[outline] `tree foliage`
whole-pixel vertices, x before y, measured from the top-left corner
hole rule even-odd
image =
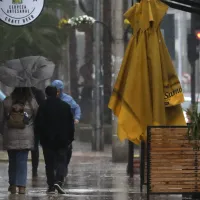
[[[14,27],[6,24],[0,21],[0,61],[2,62],[6,60],[16,58],[33,55],[42,55],[56,62],[61,59],[61,49],[62,45],[66,42],[68,34],[67,30],[58,29],[58,23],[60,19],[61,15],[72,16],[72,9],[75,4],[73,0],[46,0],[44,9],[41,15],[32,23],[28,25],[21,27]]]

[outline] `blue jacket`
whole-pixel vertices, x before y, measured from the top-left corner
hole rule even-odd
[[[61,93],[60,99],[69,104],[70,106],[75,119],[80,120],[81,115],[81,111],[80,107],[76,102],[71,96],[64,93]]]
[[[61,92],[60,99],[69,104],[71,108],[72,112],[74,116],[74,119],[79,120],[80,120],[81,115],[81,111],[80,107],[71,96],[66,94],[62,92]],[[53,86],[60,90],[61,91],[64,89],[64,85],[62,81],[60,80],[55,80],[52,82],[52,86]]]

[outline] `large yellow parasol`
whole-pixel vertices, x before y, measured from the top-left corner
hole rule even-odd
[[[146,137],[146,130],[148,125],[186,125],[182,109],[180,105],[184,100],[181,86],[174,68],[166,46],[160,30],[160,24],[169,7],[159,0],[141,0],[141,2],[136,4],[125,13],[125,18],[128,19],[134,31],[134,34],[131,39],[126,50],[120,71],[114,87],[112,95],[109,103],[109,107],[118,118],[118,135],[120,140],[127,139],[137,144]]]

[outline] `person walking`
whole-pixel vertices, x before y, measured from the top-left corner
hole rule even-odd
[[[19,194],[25,194],[26,190],[27,174],[27,165],[29,149],[30,150],[34,148],[34,133],[33,126],[34,118],[36,114],[38,106],[36,101],[33,97],[31,91],[30,93],[30,88],[21,88],[19,87],[14,89],[10,96],[3,101],[3,105],[0,114],[0,128],[3,135],[3,145],[4,149],[8,152],[9,165],[8,169],[9,181],[9,185],[8,191],[13,194],[17,193],[17,188],[19,188]]]
[[[60,80],[55,80],[52,82],[52,86],[56,87],[58,92],[58,97],[63,101],[69,104],[71,108],[72,113],[74,117],[74,123],[77,124],[79,123],[81,116],[81,111],[80,107],[73,98],[69,95],[63,92],[64,88],[64,85],[62,81]],[[72,150],[73,148],[72,143],[71,143],[68,148],[66,154],[67,159],[66,162],[66,175],[64,176],[67,176],[68,172],[68,166],[70,162],[72,155]]]
[[[32,168],[32,177],[34,178],[38,177],[38,173],[39,159],[39,137],[35,137],[35,143],[34,148],[31,152]],[[44,103],[45,97],[45,95],[42,90],[39,89],[35,87],[31,87],[32,92],[36,100],[38,105],[40,105],[43,101]],[[37,135],[36,133],[35,135]]]
[[[57,97],[57,91],[56,87],[48,86],[45,91],[47,98],[39,107],[37,115],[35,121],[35,133],[39,134],[40,142],[43,149],[44,158],[46,167],[46,172],[48,188],[47,193],[54,193],[56,189],[60,194],[65,194],[64,189],[62,188],[65,176],[66,166],[66,151],[70,140],[70,144],[74,139],[74,121],[70,106]]]

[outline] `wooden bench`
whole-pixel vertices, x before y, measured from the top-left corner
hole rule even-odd
[[[147,199],[149,199],[150,195],[157,194],[194,194],[200,192],[200,151],[194,150],[193,145],[188,141],[187,137],[187,133],[188,127],[177,127],[148,127],[147,152]]]

